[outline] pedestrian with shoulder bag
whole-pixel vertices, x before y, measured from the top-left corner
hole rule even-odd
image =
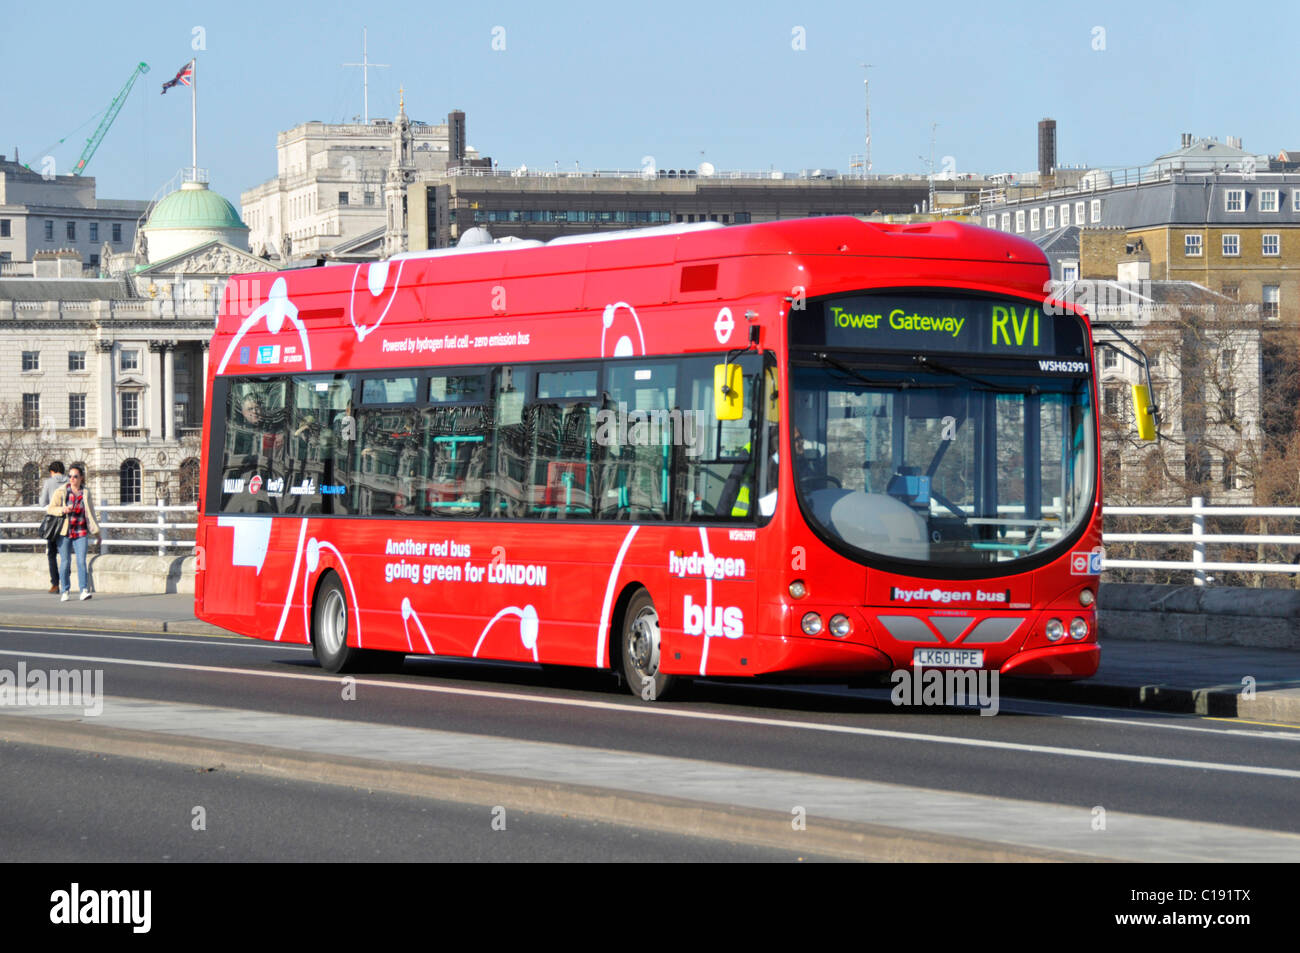
[[[69,483],[55,491],[46,513],[63,518],[58,533],[60,557],[60,583],[61,601],[68,601],[70,597],[71,560],[74,553],[77,559],[78,574],[81,591],[80,597],[83,601],[91,597],[86,559],[88,542],[91,535],[98,537],[101,531],[95,517],[88,490],[84,486],[84,473],[79,466],[73,465],[69,470]]]
[[[58,564],[59,544],[58,525],[60,521],[57,517],[47,514],[40,527],[40,534],[47,544],[47,558],[50,584],[49,593],[59,592],[59,568]],[[64,464],[56,459],[49,465],[49,476],[43,483],[38,502],[41,507],[48,507],[55,492],[67,483]]]

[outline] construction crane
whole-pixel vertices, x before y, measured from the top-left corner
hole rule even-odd
[[[80,176],[98,148],[125,102],[137,79],[151,70],[146,62],[140,62],[124,85],[113,100],[95,131],[88,139],[79,160],[71,173]]]

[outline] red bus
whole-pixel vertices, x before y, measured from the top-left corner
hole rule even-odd
[[[195,600],[199,618],[258,639],[310,644],[326,671],[358,670],[409,653],[615,669],[642,698],[661,697],[677,677],[777,676],[844,681],[913,666],[995,670],[1007,676],[1085,678],[1099,666],[1095,614],[1101,539],[1096,391],[1090,326],[1082,315],[1044,300],[1050,270],[1036,245],[1007,234],[952,222],[894,226],[830,217],[742,226],[704,224],[410,253],[385,261],[232,278],[210,349]]]

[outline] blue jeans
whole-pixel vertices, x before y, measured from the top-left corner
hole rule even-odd
[[[60,592],[68,592],[70,588],[71,564],[71,557],[74,551],[76,555],[79,581],[81,590],[89,590],[89,584],[86,558],[89,536],[83,536],[73,539],[65,535],[59,537],[60,561]]]

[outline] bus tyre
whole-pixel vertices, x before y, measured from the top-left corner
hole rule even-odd
[[[312,608],[312,643],[314,656],[325,671],[333,673],[344,673],[364,670],[369,660],[369,653],[347,645],[351,614],[346,595],[337,575],[329,573],[318,588]]]
[[[642,588],[631,598],[623,615],[621,643],[622,669],[628,689],[635,695],[647,701],[661,699],[672,690],[677,679],[660,671],[660,620],[649,593]]]

